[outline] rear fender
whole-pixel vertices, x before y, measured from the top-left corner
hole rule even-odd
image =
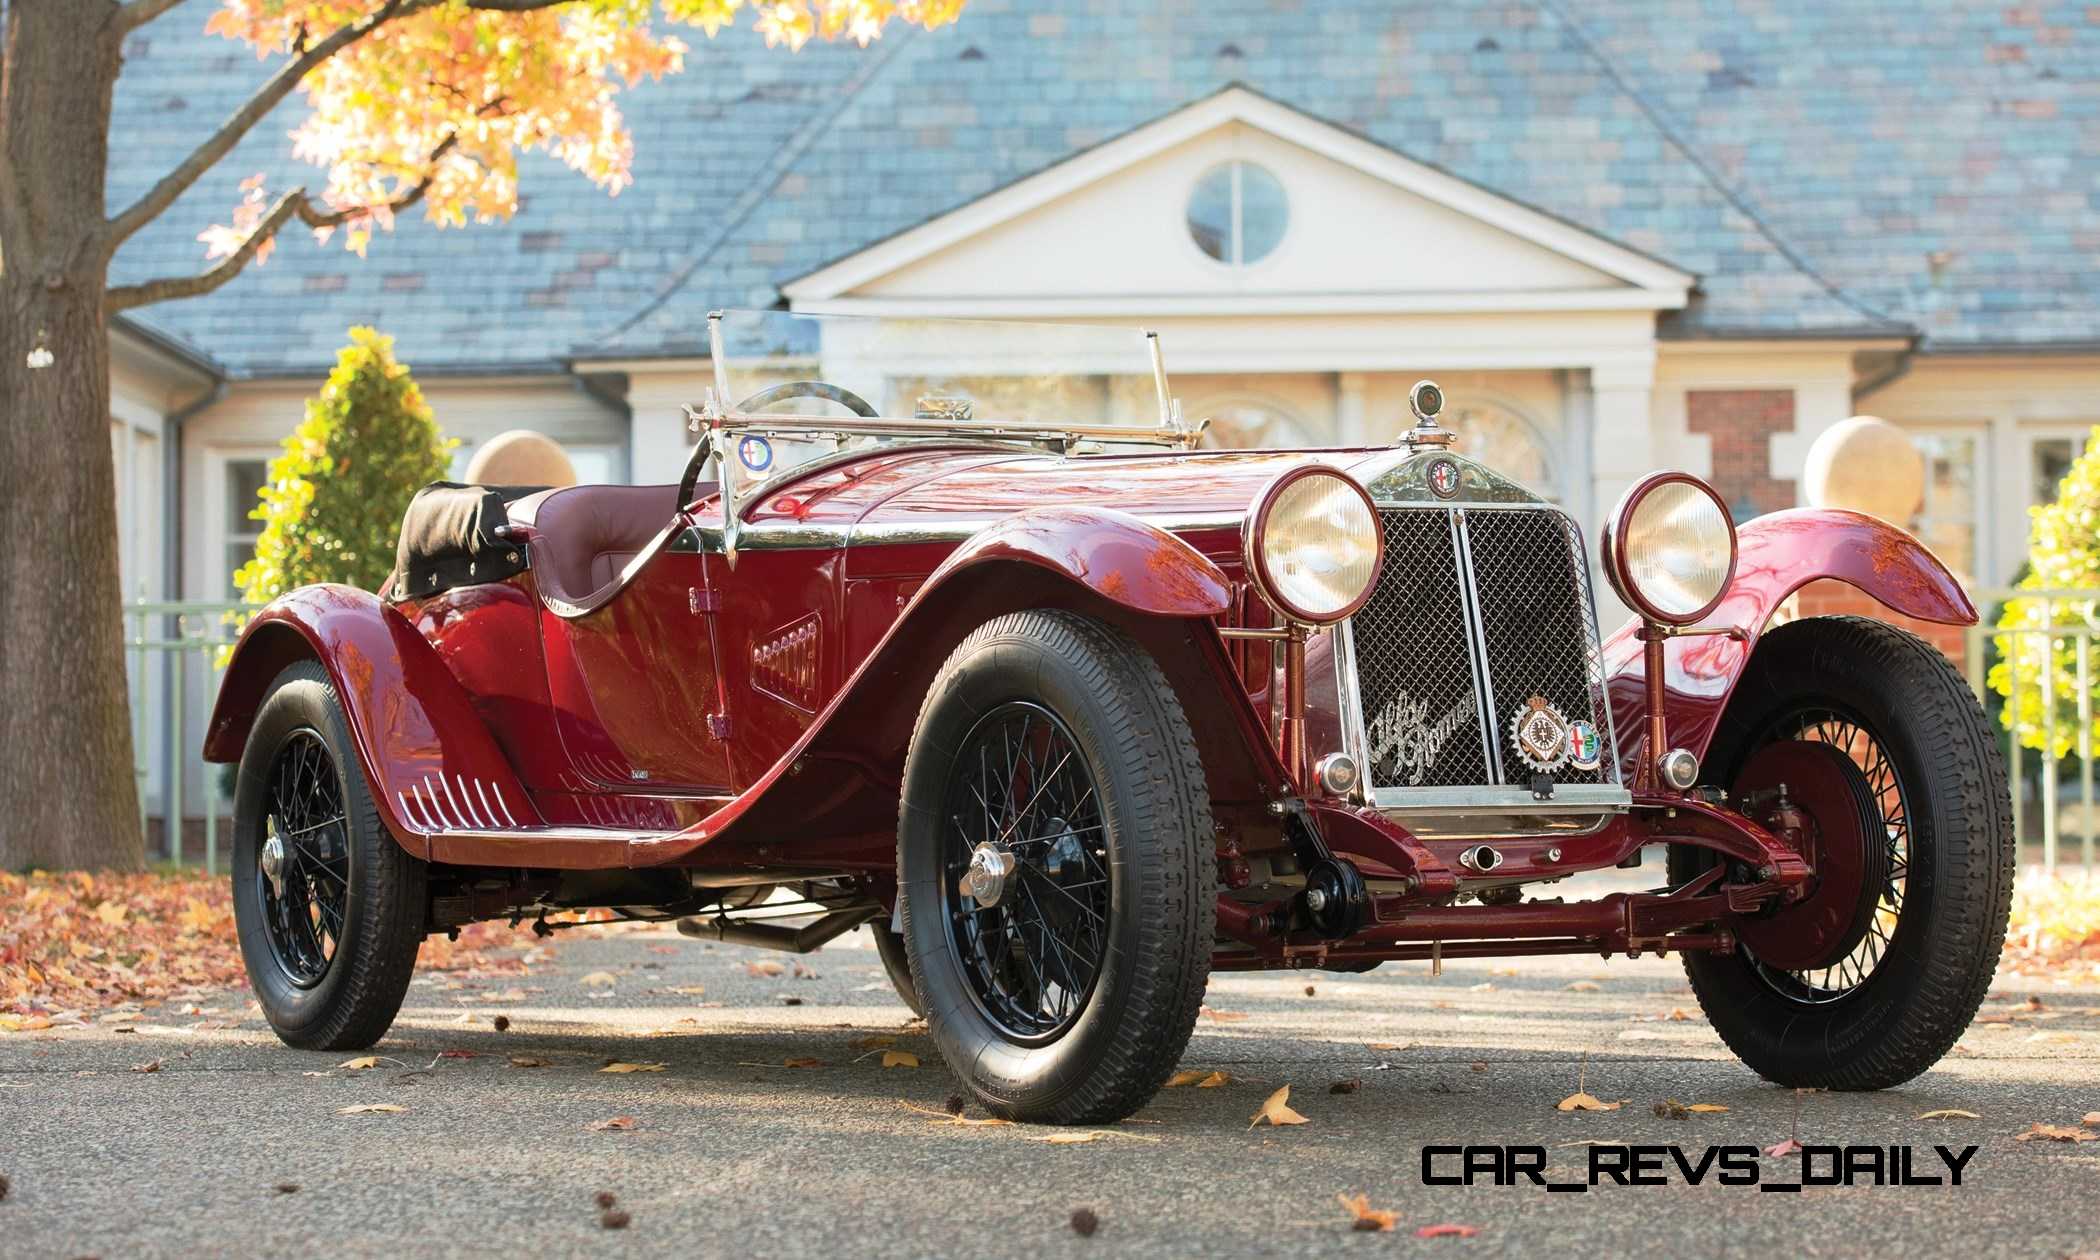
[[[503,830],[539,825],[543,821],[458,681],[430,645],[398,611],[368,592],[333,584],[301,587],[263,608],[243,631],[221,683],[203,747],[206,761],[237,762],[270,683],[289,665],[308,658],[320,662],[332,679],[354,744],[383,821],[407,851],[428,859],[432,833],[450,829]]]
[[[894,836],[903,764],[927,690],[957,643],[978,626],[1003,614],[1055,607],[1094,616],[1131,634],[1161,665],[1174,685],[1198,740],[1212,797],[1269,800],[1286,782],[1275,751],[1232,666],[1213,619],[1231,607],[1232,585],[1217,566],[1184,540],[1126,513],[1100,508],[1046,508],[1013,516],[972,537],[933,571],[870,654],[787,755],[730,805],[679,835],[634,844],[633,865],[678,861],[707,844],[725,860],[762,856],[757,847],[791,834],[794,861],[884,868],[894,860]],[[827,773],[802,777],[796,790],[772,791],[782,780],[820,762]]]
[[[1978,620],[1974,605],[1945,565],[1911,534],[1873,517],[1839,509],[1795,509],[1759,517],[1738,528],[1739,563],[1727,594],[1706,625],[1733,627],[1739,634],[1676,637],[1665,643],[1665,708],[1670,744],[1690,750],[1703,759],[1740,676],[1775,611],[1792,594],[1815,579],[1834,579],[1855,586],[1895,613],[1929,622],[1967,626]],[[1604,645],[1603,655],[1622,765],[1640,764],[1643,755],[1645,673],[1638,618],[1624,624]]]

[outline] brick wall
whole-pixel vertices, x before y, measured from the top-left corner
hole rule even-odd
[[[1963,667],[1965,660],[1965,627],[1944,625],[1916,620],[1891,611],[1857,588],[1834,580],[1820,580],[1803,587],[1789,602],[1793,617],[1837,615],[1866,616],[1908,629],[1934,645],[1958,667]]]
[[[1688,390],[1686,396],[1688,430],[1710,437],[1712,456],[1711,482],[1739,520],[1796,505],[1795,480],[1770,476],[1770,445],[1773,434],[1793,431],[1795,424],[1795,393],[1788,389],[1738,390]]]

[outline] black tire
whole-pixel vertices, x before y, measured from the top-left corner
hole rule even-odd
[[[1857,1091],[1894,1087],[1933,1067],[1966,1029],[1991,985],[2007,928],[2016,857],[2006,774],[1998,743],[1976,698],[1944,656],[1907,631],[1864,618],[1832,617],[1791,622],[1762,637],[1708,753],[1709,781],[1728,785],[1761,745],[1798,736],[1872,750],[1845,726],[1856,723],[1878,744],[1887,768],[1866,807],[1881,836],[1888,836],[1887,878],[1877,875],[1877,909],[1896,908],[1894,928],[1881,940],[1863,940],[1838,968],[1789,973],[1760,964],[1746,945],[1729,954],[1687,953],[1683,964],[1705,1013],[1724,1042],[1756,1073],[1782,1086]],[[1673,886],[1706,868],[1712,856],[1698,849],[1674,848],[1668,863]],[[1832,717],[1805,727],[1803,715],[1819,711]]]
[[[932,1036],[949,1066],[975,1100],[999,1117],[1057,1123],[1112,1123],[1144,1105],[1164,1083],[1187,1045],[1205,991],[1213,946],[1216,875],[1211,811],[1197,746],[1180,704],[1159,665],[1128,636],[1092,619],[1059,610],[1004,615],[974,631],[948,658],[925,697],[906,764],[899,823],[899,880],[905,943]],[[971,843],[967,827],[941,814],[952,789],[970,774],[960,763],[976,731],[1018,706],[1050,715],[1098,798],[1098,822],[1066,829],[1014,870],[1015,909],[962,910],[952,857]],[[1018,891],[1064,875],[1053,859],[1101,876],[1072,886],[1105,889],[1105,914],[1088,913],[1094,926],[1079,948],[1099,960],[1089,979],[1057,987],[1082,990],[1053,1029],[1027,1036],[997,1021],[984,972],[986,939],[999,931],[1000,916],[1029,904]],[[1068,847],[1078,829],[1101,836],[1098,846],[1077,855]],[[1039,1010],[1049,989],[1039,970],[1034,991]],[[1048,941],[1030,953],[1046,959],[1060,951]],[[1017,811],[1011,829],[1036,822]],[[1055,769],[1039,782],[1059,782]]]
[[[364,1049],[384,1036],[401,1007],[425,932],[427,865],[402,849],[380,820],[329,675],[316,661],[290,665],[272,684],[257,714],[240,762],[235,804],[233,895],[241,948],[253,989],[269,1023],[283,1042],[303,1050]],[[274,787],[295,756],[304,759],[306,782],[324,797],[333,789],[335,805],[316,812],[342,815],[340,825],[321,825],[286,847],[296,855],[277,885],[263,873],[261,860],[276,814]],[[320,925],[301,935],[300,920]]]
[[[887,974],[900,1000],[918,1017],[924,1017],[924,1012],[910,968],[908,952],[902,934],[890,928],[886,923],[878,922],[869,925],[876,949]]]

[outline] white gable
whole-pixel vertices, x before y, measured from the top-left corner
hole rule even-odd
[[[1681,306],[1693,277],[1245,91],[1236,88],[796,281],[784,290],[797,309],[877,308],[965,314],[1078,314],[1116,311],[1237,313],[1357,310],[1656,309]],[[1186,228],[1189,192],[1209,169],[1233,160],[1257,163],[1278,177],[1289,200],[1289,226],[1275,250],[1254,263],[1229,267],[1200,251]]]

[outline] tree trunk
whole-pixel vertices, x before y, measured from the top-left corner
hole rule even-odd
[[[0,867],[140,867],[143,859],[127,695],[110,426],[109,346],[103,304],[108,258],[103,238],[105,169],[112,94],[121,59],[112,0],[9,0],[0,99],[0,143],[20,190],[14,214],[0,204],[0,575]]]

